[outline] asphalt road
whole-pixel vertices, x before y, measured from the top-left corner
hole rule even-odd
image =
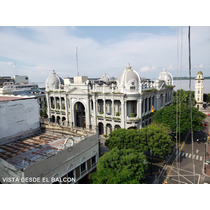
[[[205,155],[206,151],[205,150],[206,136],[210,129],[210,117],[208,117],[204,120],[207,122],[207,125],[202,131],[194,133],[193,138],[193,146],[192,148],[191,137],[190,135],[187,140],[182,145],[180,153],[176,152],[176,159],[170,164],[165,166],[166,173],[163,176],[164,183],[171,184],[200,184],[209,183],[210,185],[210,177],[209,177],[204,174],[204,167]]]

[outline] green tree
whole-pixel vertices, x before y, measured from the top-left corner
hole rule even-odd
[[[170,129],[166,126],[161,124],[153,123],[148,126],[139,130],[129,129],[122,129],[114,130],[114,131],[110,133],[109,138],[107,139],[105,144],[109,149],[110,150],[116,147],[116,148],[121,149],[133,149],[142,152],[150,151],[151,150],[153,151],[153,155],[156,156],[162,157],[167,154],[171,152],[171,147],[173,144],[169,135],[170,131]]]
[[[110,150],[116,147],[119,149],[133,149],[141,151],[146,151],[147,149],[147,143],[145,137],[144,139],[140,131],[141,130],[136,129],[117,129],[110,133],[109,137],[106,141],[105,144],[109,149]]]
[[[152,155],[155,156],[157,156],[163,158],[163,157],[171,152],[171,147],[172,147],[174,143],[173,143],[169,134],[171,132],[169,128],[166,126],[162,124],[158,123],[153,123],[141,129],[142,136],[147,139],[148,152],[152,151]]]
[[[122,149],[120,150],[116,148],[114,148],[109,152],[105,153],[99,160],[98,164],[97,165],[97,171],[91,175],[91,182],[94,184],[134,184],[139,183],[143,180],[145,172],[147,168],[147,164],[145,155],[133,149]]]
[[[210,103],[210,93],[208,93],[207,96],[207,101],[206,102]]]
[[[190,91],[186,91],[182,89],[178,90],[173,92],[173,104],[182,103],[188,104],[189,106],[190,102]],[[191,91],[191,100],[193,105],[197,104],[196,103],[195,97],[194,93],[195,95],[194,91]]]
[[[184,103],[183,102],[178,110],[176,104],[172,104],[160,110],[155,112],[155,117],[154,115],[153,121],[158,123],[162,123],[167,126],[169,126],[171,130],[176,131],[176,125],[179,124],[179,118],[180,120],[180,132],[181,134],[185,132],[185,130],[189,130],[191,129],[190,112],[190,107],[188,104]],[[200,131],[202,128],[202,121],[205,117],[205,115],[197,109],[194,107],[192,107],[192,115],[193,119],[192,121],[193,127],[193,131]]]

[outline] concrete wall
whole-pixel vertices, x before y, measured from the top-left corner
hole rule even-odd
[[[0,144],[2,144],[8,142],[12,140],[15,140],[15,137],[22,136],[27,136],[28,133],[32,134],[32,133],[37,131],[40,127],[39,106],[37,99],[33,98],[31,99],[26,99],[11,101],[4,101],[0,102]]]
[[[88,137],[84,140],[74,145],[72,148],[63,150],[54,155],[39,162],[38,162],[34,165],[30,166],[24,170],[24,176],[27,177],[40,177],[42,181],[43,179],[44,178],[48,178],[46,179],[51,180],[51,178],[56,176],[61,177],[71,170],[75,169],[75,168],[95,155],[96,155],[96,159],[98,162],[99,154],[99,146],[98,135],[96,134],[89,137]]]

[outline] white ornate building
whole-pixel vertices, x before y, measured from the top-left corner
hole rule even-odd
[[[203,96],[204,80],[203,74],[200,70],[197,74],[197,77],[195,79],[195,99],[197,103],[196,104],[196,108],[198,108],[200,110],[204,109],[203,108]]]
[[[165,70],[162,71],[156,81],[140,77],[139,74],[128,65],[128,66],[120,75],[117,80],[111,80],[106,74],[97,80],[89,79],[85,76],[77,76],[73,78],[65,78],[64,80],[54,72],[46,79],[46,95],[48,111],[48,118],[50,122],[59,124],[63,126],[72,128],[77,127],[82,127],[88,129],[94,129],[98,128],[100,134],[108,135],[112,130],[120,128],[132,128],[136,127],[140,128],[150,124],[153,116],[151,109],[153,105],[154,110],[158,110],[171,103],[173,96],[173,78],[171,74]]]

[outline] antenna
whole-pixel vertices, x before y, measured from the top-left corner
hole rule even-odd
[[[78,50],[77,45],[75,50],[76,52],[76,60],[77,72],[77,76],[79,76],[78,65]]]

